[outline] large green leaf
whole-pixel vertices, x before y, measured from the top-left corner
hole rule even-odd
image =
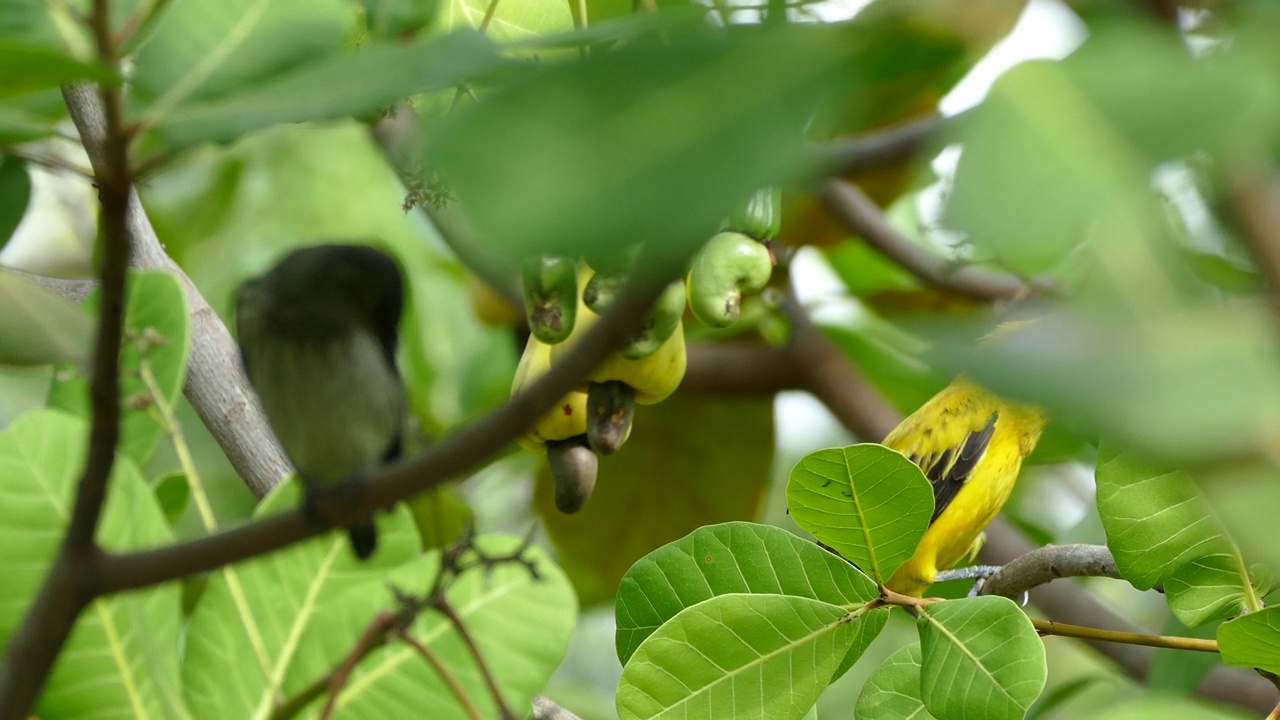
[[[598,484],[584,510],[566,516],[555,508],[551,478],[544,465],[538,476],[533,503],[556,546],[560,563],[573,581],[583,606],[612,601],[619,582],[634,562],[646,554],[705,525],[756,518],[770,474],[775,444],[772,401],[758,398],[717,398],[676,393],[661,404],[637,407],[631,436],[620,453],[600,459]]]
[[[1244,559],[1190,474],[1158,467],[1116,447],[1112,442],[1105,442],[1100,446],[1097,466],[1098,506],[1108,541],[1122,575],[1141,590],[1163,583],[1168,583],[1170,607],[1188,628],[1231,615],[1246,607],[1259,606]]]
[[[301,657],[300,642],[318,620],[320,608],[354,587],[361,586],[414,557],[421,545],[408,511],[399,506],[388,516],[379,517],[379,548],[371,559],[362,563],[353,556],[346,533],[336,531],[221,570],[212,577],[188,623],[182,671],[187,702],[196,718],[264,717],[271,710],[295,661],[337,664],[339,656]],[[300,484],[295,481],[280,484],[257,508],[256,518],[297,506],[301,501]]]
[[[1228,665],[1259,668],[1274,673],[1280,673],[1280,607],[1272,607],[1225,622],[1218,629],[1217,636],[1223,661]]]
[[[173,406],[182,390],[189,347],[190,320],[182,287],[172,274],[161,271],[130,271],[127,293],[125,327],[127,332],[143,337],[149,334],[157,340],[146,352],[147,361],[166,402]],[[120,360],[122,406],[120,452],[141,466],[145,464],[163,433],[163,429],[144,402],[134,406],[130,401],[150,394],[139,374],[141,359],[138,345],[125,338]],[[88,377],[74,368],[63,368],[50,389],[49,406],[87,418],[90,413]],[[100,294],[96,291],[84,300],[84,307],[96,317]]]
[[[619,660],[626,665],[637,648],[653,632],[684,609],[718,595],[737,593],[775,594],[810,598],[838,605],[859,605],[875,599],[880,594],[876,585],[842,559],[780,528],[744,522],[732,522],[700,528],[686,537],[656,550],[637,561],[622,579],[616,599],[616,643]],[[851,648],[845,664],[851,664],[882,629],[888,617],[881,611],[859,617],[860,635]]]
[[[533,549],[528,555],[535,563],[540,579],[532,578],[526,568],[505,564],[488,573],[476,569],[452,584],[446,597],[475,641],[510,708],[529,708],[533,695],[541,690],[564,656],[577,615],[577,603],[566,577],[544,553]],[[338,717],[370,720],[416,716],[464,720],[469,717],[436,671],[415,650],[403,643],[394,642],[368,656],[358,667],[338,699]],[[323,675],[348,651],[376,613],[395,607],[385,585],[389,582],[408,592],[424,593],[432,582],[439,564],[439,552],[429,553],[397,569],[384,579],[370,580],[319,606],[301,641],[284,689],[291,695]],[[452,625],[438,613],[426,610],[411,627],[410,634],[436,654],[485,718],[499,715],[481,673]],[[477,546],[493,555],[512,552],[521,540],[505,536],[481,536]]]
[[[854,712],[855,717],[883,720],[933,720],[921,698],[921,671],[922,655],[920,643],[912,643],[899,649],[889,656],[867,679],[859,696]]]
[[[0,315],[0,364],[25,365],[47,364],[60,362],[78,364],[87,359],[93,334],[92,322],[83,310],[61,297],[44,289],[13,272],[0,268],[0,306],[6,309]]]
[[[1013,720],[1022,718],[1044,688],[1047,678],[1044,646],[1027,616],[1008,598],[986,596],[977,598],[934,602],[921,609],[918,623],[922,649],[921,660],[922,698],[928,711],[939,720]]]
[[[354,19],[350,5],[340,0],[187,0],[167,5],[150,38],[136,53],[132,87],[137,100],[145,104],[152,120],[165,116],[173,107],[192,101],[214,97],[337,52]]]
[[[899,566],[910,558],[928,526],[933,508],[933,494],[928,481],[918,467],[898,452],[877,444],[861,444],[844,448],[819,450],[806,456],[793,468],[787,488],[787,500],[790,513],[799,525],[862,569],[879,582],[887,580]]]
[[[423,44],[375,44],[350,54],[321,59],[238,91],[224,93],[212,99],[178,105],[150,119],[171,143],[185,145],[205,140],[226,141],[276,123],[370,116],[411,94],[452,86],[475,74],[497,67],[500,60],[493,45],[478,34],[466,29]]]
[[[26,164],[18,158],[6,155],[0,157],[0,250],[4,247],[18,226],[27,210],[31,192],[31,183]],[[5,132],[0,126],[0,140]],[[4,120],[0,120],[1,127]]]
[[[724,594],[685,609],[642,642],[623,671],[617,693],[617,708],[622,720],[637,718],[715,717],[728,711],[735,719],[767,718],[771,720],[804,717],[828,683],[857,634],[845,608],[809,598],[776,595]]]
[[[520,41],[567,30],[573,26],[569,3],[564,0],[498,0],[485,30],[486,34],[498,41]],[[478,28],[485,17],[493,0],[440,0],[441,9],[440,20],[444,29],[469,28]]]
[[[95,600],[83,611],[58,659],[36,710],[42,718],[109,716],[156,719],[188,717],[182,705],[179,678],[179,587],[172,584]],[[0,526],[5,527],[0,547],[0,572],[7,580],[0,585],[0,644],[6,644],[28,609],[57,552],[68,523],[87,448],[88,426],[81,420],[56,411],[43,410],[22,416],[0,434]],[[165,518],[134,464],[120,456],[115,463],[97,539],[109,551],[137,550],[173,542]]]
[[[110,82],[114,77],[100,65],[83,62],[58,48],[8,37],[0,37],[0,98],[11,97],[81,81]]]
[[[481,233],[518,257],[534,252],[576,255],[586,247],[602,253],[632,242],[653,241],[680,258],[712,234],[728,208],[760,186],[796,181],[817,169],[801,131],[822,89],[854,81],[849,57],[862,40],[847,27],[796,26],[780,28],[742,28],[726,37],[693,30],[667,33],[666,42],[645,40],[563,63],[549,63],[519,75],[477,103],[459,109],[427,128],[425,167],[438,170]]]

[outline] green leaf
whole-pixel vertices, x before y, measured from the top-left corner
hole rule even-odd
[[[1257,668],[1273,673],[1280,673],[1280,607],[1272,607],[1225,622],[1218,629],[1217,636],[1223,661],[1226,665]]]
[[[361,562],[354,557],[346,534],[338,530],[219,571],[212,577],[188,623],[182,670],[186,700],[196,718],[255,717],[272,707],[293,664],[300,659],[300,642],[316,621],[321,606],[355,587],[365,587],[368,594],[368,582],[381,579],[387,570],[414,558],[420,543],[407,511],[399,506],[388,516],[379,517],[378,549],[369,561]],[[277,487],[257,508],[257,518],[297,506],[301,499],[300,484],[294,479]],[[339,655],[303,658],[301,662],[337,664]]]
[[[352,24],[351,6],[341,0],[187,0],[167,5],[150,38],[140,48],[135,57],[136,68],[132,86],[136,99],[145,104],[151,120],[164,116],[175,106],[221,95],[295,67],[303,66],[336,52]]]
[[[935,602],[922,608],[918,624],[922,650],[922,698],[928,711],[940,720],[961,720],[969,718],[995,720],[1022,718],[1044,688],[1047,676],[1044,646],[1027,616],[1009,598],[989,597]]]
[[[468,526],[473,526],[475,522],[475,514],[455,486],[447,485],[429,490],[410,499],[405,503],[412,514],[424,549],[431,549],[444,547],[463,537]]]
[[[36,113],[17,107],[0,106],[0,143],[7,144],[17,144],[47,136],[53,132],[54,122]]]
[[[1091,720],[1168,720],[1173,717],[1179,720],[1248,720],[1256,716],[1221,705],[1212,705],[1189,698],[1182,698],[1159,694],[1150,694],[1138,700],[1132,700],[1100,710],[1091,716]]]
[[[1153,655],[1146,683],[1153,690],[1189,695],[1221,661],[1220,656],[1214,653],[1192,652],[1163,648],[1158,648]],[[1189,628],[1175,618],[1170,616],[1164,624],[1161,634],[1188,636],[1211,640],[1216,637],[1217,624],[1209,624],[1194,628]]]
[[[925,707],[921,695],[921,669],[922,655],[920,643],[913,643],[898,649],[892,654],[868,677],[858,698],[854,713],[855,717],[874,718],[878,720],[934,720]]]
[[[1171,472],[1123,451],[1106,440],[1099,449],[1097,468],[1097,503],[1109,544],[1122,575],[1141,590],[1165,582],[1171,608],[1184,624],[1191,627],[1238,613],[1241,609],[1260,605],[1243,558],[1193,479],[1186,472]]]
[[[509,706],[528,709],[535,693],[541,691],[564,657],[577,615],[577,604],[567,578],[545,554],[535,549],[529,552],[541,579],[532,578],[527,568],[506,563],[487,573],[476,569],[452,583],[446,597],[476,643]],[[431,552],[398,568],[386,578],[372,579],[319,606],[301,639],[285,685],[286,695],[295,693],[326,674],[346,655],[376,614],[396,607],[385,586],[389,583],[409,592],[423,593],[431,584],[439,566],[439,552]],[[337,717],[372,720],[425,714],[433,718],[469,718],[437,671],[406,643],[393,642],[361,661],[338,699]],[[410,635],[429,648],[450,671],[484,718],[498,717],[498,711],[474,660],[451,624],[437,612],[425,611],[410,628]],[[510,553],[522,542],[516,537],[488,535],[477,538],[478,548],[495,555]]]
[[[930,485],[919,468],[898,452],[877,444],[861,444],[844,448],[819,450],[804,457],[792,470],[787,488],[788,508],[797,524],[862,569],[878,582],[886,581],[897,568],[911,557],[928,526],[933,508],[933,495]]]
[[[130,271],[126,303],[125,330],[139,338],[149,336],[154,339],[146,353],[147,362],[165,401],[172,407],[176,403],[182,388],[188,353],[190,322],[182,286],[173,274],[162,271]],[[139,375],[142,357],[137,343],[125,338],[120,359],[122,414],[121,437],[117,451],[142,466],[147,461],[164,431],[142,398],[151,396]],[[89,378],[72,368],[62,368],[50,389],[49,406],[86,418],[90,416]],[[84,300],[84,308],[97,316],[100,291],[95,291]]]
[[[828,683],[857,634],[846,609],[810,598],[775,595],[723,594],[685,609],[642,642],[623,671],[617,692],[617,710],[622,720],[665,717],[713,717],[731,707],[733,718],[802,718]]]
[[[365,9],[366,25],[370,34],[375,40],[395,40],[416,32],[431,22],[441,5],[440,0],[359,0]]]
[[[676,393],[662,403],[637,407],[631,436],[622,452],[600,459],[598,484],[584,510],[569,517],[555,509],[551,477],[545,466],[539,471],[533,503],[557,549],[558,558],[575,585],[581,604],[613,603],[620,580],[636,561],[651,551],[707,525],[756,518],[769,481],[775,448],[773,405],[771,399],[714,397]]]
[[[778,594],[820,600],[837,605],[859,605],[877,598],[878,587],[846,561],[780,528],[744,522],[732,522],[703,527],[679,540],[659,548],[637,561],[621,580],[616,599],[616,646],[619,659],[625,666],[637,648],[652,633],[683,610],[715,596],[734,593]],[[852,649],[859,655],[884,626],[886,615],[877,611],[857,620],[864,632]]]
[[[114,82],[114,76],[100,65],[82,62],[74,58],[61,49],[8,37],[0,37],[0,98],[13,97],[81,81]]]
[[[188,506],[190,499],[190,487],[185,474],[181,472],[171,472],[159,478],[153,485],[155,496],[171,526],[175,526]]]
[[[16,272],[0,268],[0,304],[5,310],[0,316],[0,364],[19,365],[40,365],[54,363],[81,363],[88,357],[93,331],[92,322],[83,310],[61,297],[29,281]]]
[[[224,142],[276,123],[369,116],[411,94],[452,86],[473,75],[493,69],[501,62],[492,43],[473,31],[460,31],[423,44],[376,44],[351,54],[321,59],[258,84],[208,100],[178,105],[153,118],[157,127],[171,143],[181,146],[207,140]]]
[[[81,614],[41,696],[36,712],[40,717],[86,717],[95,716],[183,718],[178,668],[180,637],[179,589],[176,583],[94,600]],[[87,425],[79,419],[55,411],[43,410],[24,415],[0,433],[0,526],[6,528],[0,554],[0,573],[7,579],[0,586],[0,644],[5,646],[34,598],[58,550],[68,522],[86,452]],[[116,458],[97,538],[106,550],[116,552],[154,547],[173,542],[169,527],[140,473],[128,458]]]
[[[0,249],[1,251],[18,226],[27,210],[31,192],[31,183],[24,161],[12,156],[0,156]],[[4,132],[0,127],[0,135]]]
[[[496,41],[507,42],[531,39],[567,30],[573,26],[569,4],[564,0],[500,0],[493,12],[485,33]],[[445,29],[478,28],[489,10],[490,0],[442,0],[440,23]]]
[[[534,252],[577,256],[585,247],[604,251],[644,240],[661,240],[660,248],[681,258],[713,233],[727,209],[760,186],[793,182],[815,170],[813,158],[801,132],[822,89],[848,81],[841,73],[858,38],[846,28],[794,26],[782,28],[744,27],[725,38],[702,31],[670,32],[667,42],[635,42],[608,52],[529,69],[476,103],[459,109],[428,128],[424,166],[437,169],[484,237],[497,239],[514,258]]]

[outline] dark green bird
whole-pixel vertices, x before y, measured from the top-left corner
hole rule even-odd
[[[394,360],[398,341],[397,328],[403,305],[403,280],[397,263],[380,250],[358,245],[322,245],[293,251],[266,273],[245,283],[236,294],[235,310],[241,353],[246,373],[259,396],[266,416],[306,487],[310,502],[316,495],[362,478],[400,455],[406,411],[405,391]],[[353,550],[360,559],[368,558],[376,549],[376,530],[372,520],[349,528]]]

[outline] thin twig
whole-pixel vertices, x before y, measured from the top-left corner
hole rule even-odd
[[[0,149],[0,154],[12,156],[29,164],[41,167],[52,172],[67,172],[91,181],[95,179],[91,171],[72,162],[55,156],[29,152],[16,146],[7,146]]]
[[[452,673],[432,650],[406,631],[402,630],[398,634],[399,638],[415,650],[432,666],[471,720],[484,720],[478,709]]]
[[[1015,299],[1053,289],[1049,283],[1040,281],[1029,282],[1012,275],[956,263],[935,254],[908,239],[891,226],[878,207],[855,185],[840,179],[832,179],[823,186],[821,197],[825,204],[846,227],[864,240],[868,245],[930,285],[961,295],[986,302]]]
[[[533,711],[533,720],[582,720],[578,716],[551,700],[543,696],[535,696],[532,701]]]
[[[327,699],[319,718],[324,720],[330,717],[335,709],[337,699],[357,664],[376,648],[385,644],[386,635],[397,623],[397,614],[389,612],[383,612],[378,614],[361,635],[352,649],[334,671],[327,676]]]
[[[1070,577],[1104,577],[1122,579],[1110,550],[1106,546],[1083,544],[1051,545],[1038,548],[1010,562],[985,580],[979,590],[979,595],[996,595],[1017,599],[1032,588],[1046,584],[1055,579]]]
[[[1186,650],[1215,653],[1220,652],[1216,640],[1176,636],[1154,635],[1110,630],[1069,624],[1032,618],[1031,623],[1041,635],[1051,635],[1115,643],[1119,643],[1159,648]]]
[[[472,656],[499,710],[502,720],[515,720],[517,716],[507,703],[498,684],[473,637],[467,628],[465,623],[441,592],[432,602],[432,607],[445,616],[452,624]]]

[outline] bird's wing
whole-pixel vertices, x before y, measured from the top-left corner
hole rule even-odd
[[[919,465],[931,483],[934,495],[935,507],[930,523],[935,522],[964,485],[985,453],[993,437],[999,412],[992,412],[982,428],[968,431],[961,442],[942,451],[919,457],[911,457],[912,461]]]

